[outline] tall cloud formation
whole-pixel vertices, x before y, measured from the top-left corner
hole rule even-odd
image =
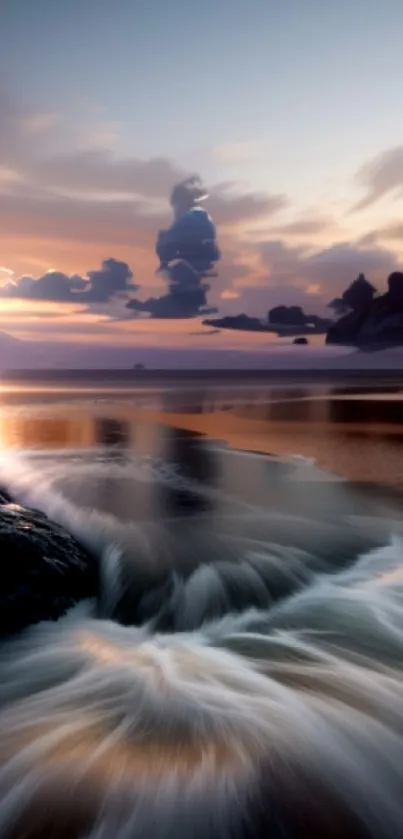
[[[30,277],[24,276],[15,281],[9,281],[0,290],[0,296],[10,298],[65,303],[92,304],[107,304],[114,298],[120,297],[127,298],[130,292],[138,290],[139,286],[131,282],[134,276],[127,264],[111,258],[103,261],[100,269],[89,271],[86,277],[75,275],[69,276],[59,271],[50,271],[37,279]]]
[[[168,293],[157,298],[150,298],[144,302],[132,298],[127,304],[127,308],[138,313],[147,313],[156,318],[189,318],[215,311],[207,303],[207,294],[210,289],[207,279],[214,276],[214,265],[221,257],[217,246],[215,225],[208,213],[197,204],[208,196],[197,176],[182,181],[173,188],[170,201],[174,214],[173,224],[166,230],[161,230],[157,238],[156,251],[160,261],[159,271],[164,273],[168,281]]]
[[[347,283],[362,270],[377,284],[397,267],[397,255],[384,243],[400,244],[403,227],[399,221],[358,240],[338,242],[337,220],[306,212],[292,220],[292,207],[286,195],[245,190],[244,182],[222,181],[211,185],[208,208],[219,230],[224,253],[218,278],[211,282],[218,259],[213,258],[204,275],[185,259],[169,260],[160,273],[167,281],[167,294],[145,300],[155,290],[153,245],[157,229],[172,235],[175,223],[169,229],[169,205],[166,199],[175,183],[181,183],[190,173],[164,156],[145,160],[132,155],[121,158],[111,149],[86,144],[78,136],[72,150],[62,112],[52,129],[52,114],[38,113],[0,90],[0,266],[0,296],[58,303],[83,303],[94,311],[98,303],[118,318],[127,302],[126,319],[143,313],[154,318],[189,317],[212,310],[206,303],[219,304],[226,314],[241,310],[259,316],[273,306],[284,303],[324,309],[326,303],[341,292]],[[403,188],[403,146],[385,151],[362,168],[355,182],[361,187],[362,207],[369,206],[383,196],[394,198]],[[86,273],[86,265],[98,265],[105,254],[118,254],[122,262],[107,261],[97,271]],[[132,300],[137,289],[128,265],[134,265],[142,286],[141,300]],[[50,264],[62,267],[62,271],[44,273]],[[326,238],[334,244],[324,247]]]

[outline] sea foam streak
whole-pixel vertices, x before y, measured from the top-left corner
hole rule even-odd
[[[270,542],[268,538],[247,538],[229,549],[230,531],[217,535],[206,535],[199,558],[186,573],[173,557],[163,570],[148,566],[150,540],[139,538],[135,554],[105,541],[102,548],[103,586],[97,603],[82,603],[56,624],[43,623],[0,645],[0,834],[9,837],[85,837],[92,839],[189,836],[193,839],[240,837],[337,837],[386,839],[401,836],[403,821],[403,548],[399,538],[343,561],[339,570],[333,551],[320,556],[282,540],[282,545]],[[13,475],[29,497],[29,468]],[[83,525],[77,509],[73,517],[73,529]],[[42,506],[52,505],[43,485]]]

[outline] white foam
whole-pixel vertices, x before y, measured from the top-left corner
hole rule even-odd
[[[83,616],[77,609],[56,625],[42,624],[0,647],[0,752],[4,757],[0,778],[0,829],[11,819],[31,818],[34,802],[48,800],[53,790],[88,801],[86,815],[93,824],[87,835],[138,836],[149,830],[154,837],[176,836],[184,820],[191,836],[231,836],[234,813],[240,820],[248,811],[248,801],[262,782],[260,768],[267,760],[274,778],[289,788],[290,799],[308,781],[361,821],[369,837],[397,836],[402,822],[403,744],[403,581],[402,544],[396,543],[361,559],[353,569],[331,578],[319,578],[306,591],[268,613],[255,612],[210,623],[191,633],[152,635],[150,627],[128,628]],[[64,804],[48,804],[59,815]]]
[[[96,619],[92,604],[81,604],[56,624],[43,623],[0,645],[0,835],[38,837],[41,831],[60,836],[63,824],[71,836],[92,839],[135,839],[149,835],[152,839],[254,837],[258,835],[295,837],[328,835],[380,839],[401,835],[403,816],[403,543],[397,536],[338,571],[294,546],[275,546],[262,538],[246,539],[233,564],[209,556],[184,580],[178,568],[168,605],[179,632],[157,633],[153,617],[140,627],[123,627],[105,619]],[[123,524],[96,512],[81,511],[55,490],[56,464],[41,471],[19,458],[2,465],[25,501],[39,505],[103,553],[103,615],[114,611],[121,595],[122,552],[112,543]],[[281,574],[299,579],[282,601],[269,600],[264,608],[250,609],[251,597],[263,597]],[[149,545],[140,527],[136,555],[129,561],[134,589],[149,558]],[[219,619],[208,619],[209,607],[217,601],[228,605]],[[242,601],[238,614],[231,613],[231,592],[235,587]],[[230,538],[230,533],[222,534],[222,548]],[[148,583],[154,585],[152,565]]]

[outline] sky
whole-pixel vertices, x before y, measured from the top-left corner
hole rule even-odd
[[[401,59],[403,44],[403,5],[401,0],[228,0],[68,0],[0,0],[0,329],[16,339],[125,346],[204,345],[211,334],[196,322],[140,322],[124,305],[135,293],[141,300],[167,292],[155,252],[156,234],[171,223],[169,195],[173,185],[189,174],[198,173],[210,190],[206,205],[216,224],[222,257],[208,299],[223,314],[244,312],[262,317],[277,303],[301,305],[308,311],[325,314],[327,304],[362,271],[381,290],[390,271],[403,265],[403,110],[401,106]],[[86,299],[76,303],[77,292],[85,290]]]

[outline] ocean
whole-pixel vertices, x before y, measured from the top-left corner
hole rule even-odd
[[[165,837],[299,837],[318,836],[385,839],[403,832],[403,734],[403,382],[373,387],[344,383],[185,383],[79,382],[3,381],[0,393],[0,482],[19,503],[46,513],[100,558],[101,590],[97,605],[84,601],[56,623],[44,622],[0,644],[0,835],[32,837]]]

